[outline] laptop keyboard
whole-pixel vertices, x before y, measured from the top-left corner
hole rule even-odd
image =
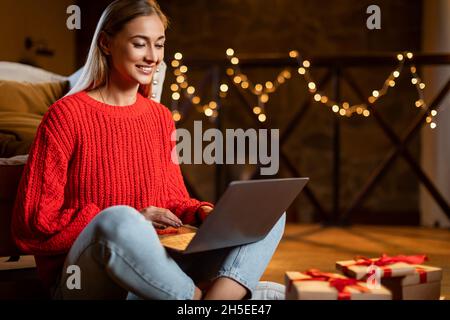
[[[192,240],[195,235],[195,232],[191,232],[193,233],[188,233],[173,235],[159,236],[160,240],[163,246],[169,248],[179,251],[184,251]]]

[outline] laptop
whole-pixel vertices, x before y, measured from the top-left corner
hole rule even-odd
[[[239,181],[232,181],[217,203],[214,209],[208,216],[199,228],[187,225],[182,226],[177,230],[177,234],[159,235],[160,241],[166,248],[183,253],[192,253],[213,250],[256,242],[264,238],[299,194],[310,178],[284,178],[282,179],[274,179]]]

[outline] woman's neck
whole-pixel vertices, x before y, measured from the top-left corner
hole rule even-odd
[[[98,88],[98,92],[103,103],[116,106],[125,106],[133,104],[136,102],[136,97],[138,89],[138,85],[131,88],[122,88],[117,86],[113,83],[110,82],[106,85]]]
[[[139,85],[137,84],[130,84],[130,82],[124,80],[122,77],[112,70],[106,85],[98,88],[100,97],[104,103],[117,106],[125,106],[130,105],[135,103]]]

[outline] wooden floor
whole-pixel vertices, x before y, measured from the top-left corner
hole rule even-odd
[[[443,269],[442,294],[446,299],[450,299],[450,230],[413,227],[355,226],[349,228],[329,227],[322,227],[318,225],[310,225],[288,224],[283,238],[268,268],[261,279],[283,283],[285,271],[303,271],[310,268],[315,268],[325,271],[334,271],[335,261],[350,259],[358,255],[369,257],[376,257],[384,253],[389,255],[408,254],[426,254],[429,258],[428,265],[437,266]]]

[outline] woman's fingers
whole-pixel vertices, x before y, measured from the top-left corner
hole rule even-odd
[[[181,220],[169,210],[168,209],[160,208],[156,208],[155,210],[156,212],[152,220],[153,221],[167,226],[180,227],[182,224]]]
[[[153,226],[157,229],[165,229],[166,227],[167,226],[156,222],[152,222]]]

